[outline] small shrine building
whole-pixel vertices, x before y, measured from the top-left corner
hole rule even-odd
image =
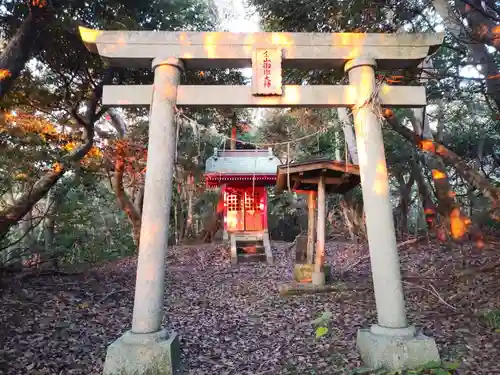
[[[265,259],[272,263],[272,256],[269,239],[268,226],[268,207],[266,186],[276,185],[276,171],[281,162],[273,153],[272,148],[262,149],[236,149],[236,142],[232,142],[231,149],[226,150],[214,149],[214,153],[206,162],[205,178],[207,186],[212,188],[221,187],[221,194],[219,210],[223,211],[224,233],[224,239],[229,239],[231,243],[231,254],[233,263],[237,263],[238,259],[247,258]]]

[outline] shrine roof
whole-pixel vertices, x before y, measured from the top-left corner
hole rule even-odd
[[[444,33],[299,33],[274,32],[242,33],[218,32],[178,32],[156,31],[108,31],[96,30],[80,27],[81,38],[90,51],[98,53],[112,65],[139,68],[150,68],[152,60],[160,54],[164,57],[175,57],[183,60],[188,69],[235,68],[245,68],[250,67],[255,48],[283,48],[283,68],[298,68],[307,69],[341,67],[349,60],[362,56],[369,56],[377,60],[379,69],[403,69],[416,66],[429,55],[433,54],[442,43],[444,38]]]
[[[276,182],[276,174],[261,175],[263,174],[237,174],[239,175],[234,174],[230,175],[226,174],[211,173],[213,174],[205,174],[205,180],[207,186],[212,187],[220,186],[224,184],[232,186],[273,186]]]
[[[282,162],[273,154],[271,149],[241,150],[222,150],[214,149],[214,155],[207,159],[205,171],[205,175],[236,176],[275,176],[277,168]]]
[[[336,193],[343,194],[360,184],[359,167],[358,165],[327,159],[317,159],[303,162],[292,163],[278,166],[276,181],[276,191],[280,192],[288,189],[310,191],[317,191],[319,178],[322,173],[326,178],[325,184],[327,193]]]

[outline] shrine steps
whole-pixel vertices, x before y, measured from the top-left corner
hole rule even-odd
[[[231,257],[231,262],[234,264],[252,262],[261,262],[266,261],[271,264],[273,263],[273,259],[270,244],[268,231],[262,232],[238,232],[229,234]]]

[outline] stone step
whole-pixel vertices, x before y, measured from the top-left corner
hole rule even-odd
[[[243,253],[241,253],[237,255],[238,259],[238,262],[265,262],[267,258],[265,253],[249,254]]]
[[[239,248],[252,247],[264,247],[264,245],[261,240],[260,242],[246,243],[237,242],[237,245],[235,245]]]
[[[264,233],[260,232],[255,232],[257,233],[235,233],[234,236],[236,237],[236,241],[240,242],[241,241],[263,241],[264,237]]]
[[[262,245],[258,246],[244,246],[246,247],[237,246],[237,250],[238,254],[265,254],[265,247]],[[248,249],[246,252],[245,249]]]
[[[246,237],[243,239],[236,237],[236,243],[238,262],[255,262],[266,261],[266,254],[264,245],[263,240],[253,240]]]
[[[257,232],[253,233],[231,233],[229,236],[231,256],[231,260],[232,264],[236,264],[241,261],[245,262],[248,261],[266,261],[271,264],[273,263],[273,259],[269,240],[267,232]],[[245,253],[244,248],[248,248]]]

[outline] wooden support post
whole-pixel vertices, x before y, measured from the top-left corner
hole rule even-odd
[[[313,261],[315,241],[315,230],[316,208],[316,195],[317,195],[316,191],[310,191],[308,195],[308,231],[307,254],[307,263],[312,265]]]
[[[322,174],[320,178],[318,186],[318,190],[317,233],[316,251],[315,264],[314,271],[312,276],[313,280],[313,284],[318,285],[325,285],[325,276],[323,272],[323,268],[325,247],[325,235],[326,211],[325,213],[326,205],[325,176]]]
[[[231,139],[230,144],[230,149],[232,150],[236,150],[236,145],[237,131],[236,127],[237,123],[237,120],[236,113],[234,113],[232,119]]]

